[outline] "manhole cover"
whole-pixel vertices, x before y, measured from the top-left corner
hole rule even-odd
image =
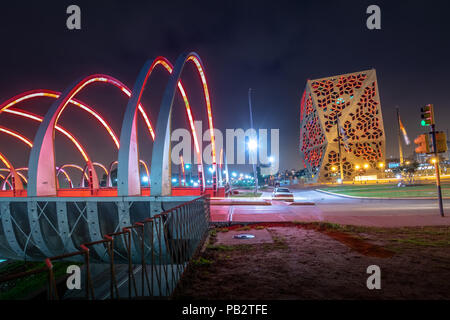
[[[255,237],[253,234],[238,234],[233,236],[235,237],[233,238],[240,239],[251,239]]]

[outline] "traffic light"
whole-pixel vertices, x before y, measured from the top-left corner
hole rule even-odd
[[[442,153],[447,151],[447,138],[445,132],[439,131],[441,132],[436,132],[436,143],[437,151],[438,153]]]
[[[421,108],[421,119],[422,117],[421,124],[423,126],[428,126],[433,125],[435,124],[434,119],[434,112],[432,103],[427,105]]]
[[[422,154],[430,153],[429,142],[429,138],[428,134],[420,134],[413,142],[419,146],[415,148],[415,152],[419,154],[424,153]]]

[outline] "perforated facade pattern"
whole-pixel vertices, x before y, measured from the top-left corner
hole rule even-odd
[[[304,166],[313,182],[329,182],[335,180],[339,175],[338,130],[341,137],[341,154],[343,165],[344,180],[350,180],[359,175],[379,175],[381,171],[380,163],[385,163],[385,138],[379,94],[375,69],[364,71],[307,81],[306,88],[303,94],[301,105],[300,134],[300,152]]]

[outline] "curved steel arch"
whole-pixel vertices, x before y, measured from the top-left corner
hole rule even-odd
[[[71,186],[73,187],[72,179],[70,177],[64,169],[67,168],[74,168],[80,171],[82,175],[81,178],[80,186],[83,186],[84,184],[85,178],[88,182],[89,180],[89,178],[87,173],[85,169],[75,164],[64,164],[63,166],[59,167],[58,166],[56,172],[56,176],[57,178],[62,171],[63,173],[70,182]]]
[[[56,91],[44,89],[37,89],[24,92],[13,97],[7,100],[7,101],[0,105],[0,115],[2,112],[6,112],[23,116],[24,113],[27,113],[40,118],[41,123],[42,117],[32,114],[26,111],[17,109],[11,110],[10,108],[19,103],[33,98],[44,97],[48,97],[56,99],[60,96],[61,93]],[[118,148],[119,146],[119,142],[117,136],[114,131],[104,118],[99,114],[95,110],[79,100],[75,99],[71,99],[69,103],[74,105],[89,113],[97,119],[100,123],[107,131]],[[126,91],[122,91],[127,94]]]
[[[56,126],[56,128],[70,139],[75,145],[79,150],[86,162],[86,167],[88,167],[91,161],[89,157],[84,149],[75,137],[69,133],[66,129],[62,128],[63,127]],[[24,136],[19,133],[4,127],[0,126],[0,132],[2,132],[12,136],[20,140],[31,148],[34,144]],[[43,119],[36,115],[31,114],[31,118],[36,120],[41,121]],[[3,183],[0,190],[5,190],[5,183]],[[18,172],[16,173],[23,178],[27,182],[25,178]],[[88,182],[90,183],[88,176],[86,176]],[[28,168],[20,168],[24,169],[28,170]],[[84,179],[83,181],[83,188],[84,186]],[[17,171],[21,169],[16,169]],[[94,165],[95,163],[91,164]]]
[[[62,112],[75,95],[85,87],[90,84],[96,82],[103,82],[112,84],[121,89],[125,94],[130,95],[129,89],[118,80],[110,76],[101,74],[96,74],[81,78],[66,89],[52,105],[48,111],[41,124],[35,137],[35,142],[30,155],[29,164],[29,180],[28,191],[31,196],[52,196],[56,195],[56,178],[55,174],[51,169],[54,165],[54,144],[52,136],[55,126]],[[140,103],[138,108],[143,114],[152,136],[154,139],[154,132],[146,114]],[[95,184],[93,189],[98,189],[98,180],[94,169],[90,165],[89,171]],[[0,108],[0,112],[12,103],[7,101],[4,107]],[[47,157],[47,161],[43,160]]]
[[[13,189],[13,187],[10,182],[6,179],[4,175],[0,174],[0,178],[6,181],[6,182],[9,186],[12,191]]]
[[[141,159],[139,161],[140,165],[141,163],[144,167],[144,169],[146,173],[148,179],[150,180],[150,175],[148,167],[145,161]],[[149,184],[150,186],[150,183]]]
[[[118,164],[118,161],[116,160],[112,162],[111,163],[109,167],[109,172],[107,176],[107,187],[112,187],[111,173],[113,166]],[[141,164],[144,166],[144,170],[146,171],[146,174],[149,180],[150,180],[150,175],[147,163],[144,160],[140,159],[139,162]]]
[[[124,117],[122,124],[120,140],[122,144],[119,150],[118,177],[118,196],[125,196],[140,195],[141,189],[139,176],[138,159],[139,154],[138,152],[137,129],[136,117],[137,109],[148,79],[156,66],[160,64],[165,67],[168,72],[173,75],[173,67],[169,61],[165,58],[160,56],[153,60],[148,60],[142,68],[134,85],[132,94],[128,102]],[[213,161],[215,164],[215,147],[212,120],[212,115],[210,106],[209,93],[200,58],[194,53],[187,56],[187,60],[182,63],[192,60],[196,65],[203,84],[209,122],[212,137]],[[172,102],[177,87],[182,95],[185,105],[199,161],[202,165],[202,158],[189,102],[186,94],[178,75],[174,87],[173,85]]]
[[[116,160],[115,160],[111,162],[109,166],[109,173],[107,179],[107,185],[108,187],[112,187],[111,174],[114,165],[117,165],[118,161]]]
[[[18,179],[19,181],[22,186],[18,189],[16,187],[13,189],[18,190],[23,190],[23,185],[20,179],[21,178],[25,179],[26,180],[17,170],[13,168],[10,162],[5,158],[4,159],[8,162],[4,162],[2,158],[2,162],[9,168],[10,172],[3,183],[1,187],[1,190],[6,190],[6,182],[11,176],[15,180],[14,184],[15,184]],[[1,132],[5,133],[19,140],[30,147],[32,147],[32,143],[31,141],[21,134],[17,132],[7,128],[0,126],[0,132]],[[0,158],[5,156],[0,155]]]
[[[7,183],[12,191],[14,189],[10,182],[9,183],[8,179],[6,179],[10,177],[10,169],[2,168],[0,168],[0,171],[4,171],[8,172],[7,178],[4,175],[0,174],[0,178],[6,181],[6,185]],[[1,188],[3,191],[3,187]],[[2,185],[3,186],[3,182]]]
[[[172,109],[176,87],[186,62],[192,61],[195,65],[200,76],[203,85],[211,137],[211,143],[213,166],[216,166],[214,130],[212,116],[211,106],[208,87],[204,73],[204,69],[203,64],[199,56],[194,52],[180,54],[177,60],[166,87],[159,111],[156,129],[156,136],[153,147],[151,168],[151,196],[163,196],[171,194],[170,163],[170,133]],[[217,179],[217,170],[215,170],[216,177]],[[143,74],[141,70],[139,77]],[[121,131],[121,139],[123,134]],[[137,151],[131,149],[129,151]]]
[[[74,188],[73,183],[70,177],[66,171],[64,169],[60,168],[56,168],[57,170],[57,175],[56,175],[58,179],[58,177],[60,172],[61,172],[65,175],[66,179],[69,183],[70,188]]]
[[[6,133],[7,134],[21,141],[27,145],[31,148],[32,146],[33,145],[31,141],[21,134],[13,130],[0,126],[0,132]]]
[[[72,142],[82,155],[83,159],[87,162],[89,161],[89,157],[83,146],[81,144],[69,131],[62,127],[58,125],[56,125],[56,129],[67,137]],[[26,118],[28,118],[36,121],[41,122],[43,121],[43,117],[37,115],[20,109],[6,109],[4,112],[10,113],[16,115]]]
[[[62,112],[73,97],[86,86],[95,82],[102,82],[117,81],[113,78],[105,75],[95,74],[82,79],[69,86],[51,106],[38,129],[30,155],[28,168],[29,168],[28,196],[56,196],[57,190],[56,183],[54,141],[53,136],[56,124]],[[92,164],[90,164],[89,169],[90,184],[94,189],[98,189],[98,179]]]
[[[12,174],[12,182],[13,190],[23,190],[23,185],[21,180],[18,176],[16,171],[8,159],[0,152],[0,161],[4,163],[7,168],[9,169]]]
[[[103,164],[97,162],[93,162],[94,167],[96,166],[101,168],[106,174],[107,177],[109,174],[108,170],[106,168]],[[86,175],[86,172],[88,168],[86,165],[83,170],[83,175]],[[82,178],[81,185],[83,187],[85,187],[85,183],[84,185],[85,180],[83,179]],[[99,179],[99,183],[100,185],[100,181]]]
[[[1,188],[2,191],[6,190],[6,184],[9,178],[12,177],[12,172],[11,170],[7,176],[6,176],[5,180],[2,185]],[[27,180],[23,174],[19,172],[19,169],[15,169],[18,176],[19,177],[26,183],[27,183]],[[11,183],[8,182],[8,184],[11,188]],[[22,167],[21,169],[23,169]]]

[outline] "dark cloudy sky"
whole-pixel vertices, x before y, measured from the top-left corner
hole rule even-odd
[[[190,50],[198,52],[203,59],[210,86],[216,128],[249,128],[247,93],[249,86],[253,89],[254,123],[257,128],[280,128],[281,168],[297,168],[301,165],[298,151],[299,133],[299,103],[307,78],[311,79],[373,68],[377,70],[384,123],[387,136],[387,156],[397,156],[394,108],[398,104],[406,129],[412,139],[423,130],[419,127],[420,105],[434,102],[439,129],[447,129],[450,118],[450,92],[449,88],[450,58],[450,12],[446,1],[235,1],[37,1],[3,2],[0,11],[0,100],[3,101],[16,94],[29,89],[44,88],[61,91],[79,77],[94,73],[112,74],[131,88],[141,67],[147,59],[163,55],[174,61],[181,52]],[[115,157],[114,148],[103,131],[95,127],[95,123],[78,110],[68,110],[59,122],[79,137],[94,160],[107,163]],[[126,99],[114,88],[98,85],[84,91],[79,98],[92,105],[110,121],[119,135]],[[159,103],[168,76],[162,70],[152,78],[143,100],[152,120],[156,123]],[[204,114],[199,81],[191,67],[182,77],[196,109],[196,118],[206,120]],[[0,149],[17,166],[27,166],[28,148],[11,144],[11,138],[0,135]],[[0,125],[8,126],[32,138],[38,126],[2,113]],[[80,5],[82,13],[82,31],[66,30],[66,7],[71,4]],[[382,30],[371,31],[366,28],[366,9],[371,3],[381,6]],[[80,162],[79,156],[57,136],[57,162]],[[43,115],[52,101],[43,99],[18,106]],[[142,158],[149,158],[151,146],[146,135],[140,134]],[[182,106],[177,100],[179,115],[176,123],[185,124]]]

